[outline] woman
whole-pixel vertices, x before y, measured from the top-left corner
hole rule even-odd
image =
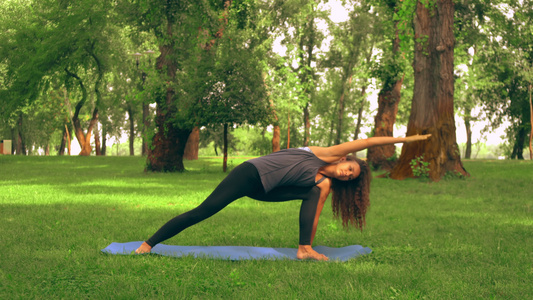
[[[302,259],[329,260],[326,256],[315,251],[311,247],[317,227],[320,214],[328,195],[332,190],[332,206],[335,216],[341,216],[343,226],[353,225],[362,230],[369,201],[370,171],[367,163],[348,154],[363,150],[369,147],[426,140],[431,135],[416,135],[404,138],[384,137],[376,137],[348,142],[330,147],[319,147],[313,146],[300,149],[286,149],[265,156],[250,160],[236,167],[199,206],[170,220],[136,250],[137,254],[149,253],[153,246],[179,233],[183,230],[213,215],[237,199],[246,196],[257,200],[275,202],[299,199],[303,199],[300,211],[300,237],[297,258]]]

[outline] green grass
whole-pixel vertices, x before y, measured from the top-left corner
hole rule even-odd
[[[230,261],[152,256],[111,256],[99,252],[110,243],[144,240],[170,218],[199,204],[225,175],[221,171],[220,160],[204,159],[186,163],[188,171],[180,174],[143,173],[144,159],[137,157],[22,157],[0,156],[0,238],[2,249],[0,256],[0,299],[64,298],[69,299],[133,299],[142,297],[179,299],[210,298],[255,299],[491,299],[533,299],[533,279],[533,164],[528,161],[465,161],[464,165],[473,177],[463,180],[443,180],[438,183],[424,183],[417,180],[394,181],[387,179],[375,179],[372,184],[372,205],[367,217],[367,227],[364,232],[342,230],[339,222],[333,219],[328,203],[321,218],[315,244],[337,247],[355,244],[371,247],[373,254],[345,262],[257,261]],[[186,245],[239,245],[277,247],[297,247],[299,202],[267,203],[241,199],[206,221],[190,228],[164,243]],[[235,158],[229,164],[234,166],[244,160]]]

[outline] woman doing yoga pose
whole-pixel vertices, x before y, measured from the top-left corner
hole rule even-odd
[[[375,137],[353,141],[329,147],[318,147],[314,146],[297,149],[287,149],[247,161],[233,169],[230,173],[199,206],[170,220],[136,250],[137,254],[149,253],[155,245],[178,234],[183,230],[215,214],[237,199],[245,196],[262,201],[276,202],[301,199],[300,218],[300,234],[297,258],[304,259],[329,260],[326,256],[315,251],[311,247],[316,231],[320,214],[330,191],[332,192],[332,206],[334,214],[342,219],[343,226],[352,225],[362,230],[369,201],[369,193],[371,174],[367,163],[349,154],[375,146],[418,141],[427,139],[430,135],[415,135],[403,138],[385,137]]]

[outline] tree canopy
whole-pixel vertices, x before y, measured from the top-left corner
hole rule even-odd
[[[107,140],[127,132],[130,137],[130,154],[134,154],[135,139],[143,139],[148,171],[183,171],[183,153],[186,141],[193,128],[229,134],[239,126],[251,128],[258,140],[272,139],[272,149],[310,145],[329,145],[363,137],[361,128],[366,128],[366,135],[392,135],[395,124],[406,125],[415,112],[409,108],[417,98],[417,60],[431,56],[429,34],[417,32],[416,11],[423,4],[430,12],[443,1],[348,1],[336,2],[318,0],[262,1],[251,0],[199,1],[123,0],[115,1],[12,0],[0,2],[0,138],[13,140],[15,154],[27,154],[39,148],[62,152],[70,140],[78,140],[83,155],[105,154]],[[472,115],[474,108],[485,112],[492,127],[501,125],[501,120],[509,120],[513,125],[508,129],[509,157],[522,158],[531,130],[529,91],[532,75],[532,36],[530,1],[454,1],[451,28],[454,40],[452,44],[452,89],[435,89],[436,94],[450,93],[451,113],[461,117],[467,126],[481,120]],[[369,159],[377,168],[395,160],[396,151],[393,147],[379,152],[369,152]],[[333,21],[329,8],[334,2],[346,9],[346,19]],[[378,108],[370,110],[369,100],[378,97]],[[426,17],[434,21],[441,16],[430,13]],[[416,103],[414,107],[428,107],[426,102]],[[457,138],[451,137],[449,144],[453,146]]]

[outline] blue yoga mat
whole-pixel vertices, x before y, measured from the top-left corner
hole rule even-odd
[[[230,260],[276,259],[283,259],[296,260],[297,249],[289,248],[276,248],[262,247],[240,246],[179,246],[173,245],[157,244],[150,253],[174,257],[189,256]],[[357,245],[352,245],[340,248],[334,248],[323,246],[317,246],[312,248],[316,251],[325,255],[332,261],[345,261],[362,255],[371,253],[371,249]],[[138,242],[116,243],[112,243],[104,249],[101,251],[109,254],[126,255],[134,254],[134,251],[142,244],[142,240]]]

